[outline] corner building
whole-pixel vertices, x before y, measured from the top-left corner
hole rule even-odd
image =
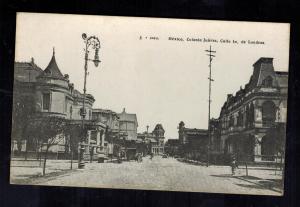
[[[83,107],[83,101],[85,98],[85,108],[86,112],[85,121],[85,125],[88,130],[88,137],[87,144],[92,144],[103,145],[105,133],[107,125],[98,120],[92,120],[92,107],[95,100],[91,94],[84,95],[74,88],[74,84],[70,83],[68,74],[63,75],[57,64],[55,56],[55,51],[53,50],[52,57],[47,67],[43,70],[34,63],[34,59],[32,58],[31,62],[15,62],[14,73],[14,104],[19,104],[18,101],[21,97],[26,98],[27,102],[24,104],[31,104],[33,107],[33,119],[40,117],[49,117],[54,116],[63,118],[71,124],[77,125],[81,124],[82,117],[80,112]],[[38,151],[38,146],[33,137],[25,137],[21,135],[14,136],[14,133],[12,136],[12,151],[17,151],[19,139],[21,143],[22,152],[34,153]],[[57,153],[57,157],[67,157],[69,147],[65,137],[61,142],[56,145],[50,147],[49,152]],[[89,153],[89,147],[86,148],[86,153]]]
[[[249,82],[234,95],[228,93],[226,102],[222,106],[219,118],[220,141],[219,150],[228,155],[235,154],[240,161],[244,160],[257,162],[262,161],[275,161],[275,156],[279,155],[283,151],[278,150],[278,143],[285,143],[278,140],[285,140],[285,129],[287,110],[288,72],[278,72],[274,70],[273,63],[273,58],[266,58],[262,57],[253,64],[253,73]]]

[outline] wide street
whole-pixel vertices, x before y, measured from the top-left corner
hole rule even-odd
[[[172,158],[164,158],[157,156],[151,160],[147,157],[143,158],[143,162],[139,163],[134,161],[118,163],[99,163],[95,162],[91,163],[86,163],[85,169],[76,169],[60,175],[50,177],[49,179],[37,179],[26,184],[68,186],[93,187],[135,189],[163,190],[178,191],[210,192],[221,193],[256,194],[265,195],[281,195],[280,191],[272,183],[280,178],[280,176],[276,176],[272,170],[249,169],[249,176],[245,177],[245,169],[238,169],[235,176],[231,176],[231,170],[229,166],[209,166],[209,167],[184,163]]]

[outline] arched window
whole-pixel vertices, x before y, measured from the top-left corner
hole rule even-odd
[[[271,76],[267,76],[262,82],[262,85],[266,87],[272,87],[273,83],[273,78]]]
[[[250,108],[247,104],[246,111],[246,126],[248,127],[252,127],[254,124],[254,106],[252,102],[250,105]]]
[[[249,127],[249,106],[247,105],[245,110],[246,116],[246,121],[245,126],[248,127]]]
[[[276,117],[276,108],[275,104],[271,101],[265,101],[262,106],[262,122],[263,126],[269,127],[273,125],[275,121]]]
[[[238,112],[237,122],[237,126],[243,126],[243,116],[241,111]]]
[[[249,113],[249,122],[250,126],[253,126],[254,124],[254,115],[255,115],[254,111],[254,107],[253,103],[250,104]]]
[[[234,116],[232,114],[229,119],[229,127],[233,127],[234,125]]]

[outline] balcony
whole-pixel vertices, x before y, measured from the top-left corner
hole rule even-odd
[[[275,123],[274,121],[267,120],[263,120],[262,123],[262,127],[272,127],[276,124]]]
[[[222,129],[221,133],[224,134],[231,133],[240,132],[246,129],[242,126],[232,126],[226,129]]]

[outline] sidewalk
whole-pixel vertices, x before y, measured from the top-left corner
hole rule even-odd
[[[236,170],[235,175],[231,175],[231,167],[222,165],[208,165],[212,172],[211,176],[235,179],[245,181],[249,183],[249,185],[236,184],[246,187],[250,187],[260,189],[268,189],[279,193],[283,193],[283,189],[282,172],[277,168],[275,174],[275,168],[270,167],[266,166],[247,166],[248,172],[248,176],[247,174],[245,166],[240,166]],[[182,158],[178,158],[177,160],[184,163],[201,166],[206,166],[206,163],[198,161]],[[228,174],[224,174],[225,171]]]
[[[76,170],[78,164],[76,160],[73,160],[73,168],[71,171],[70,166],[70,160],[47,160],[46,167],[46,175],[42,177],[43,167],[43,160],[40,162],[39,160],[33,159],[24,160],[22,159],[12,159],[10,165],[10,183],[15,184],[24,184],[28,183],[33,184],[36,180],[40,180],[37,178],[48,179],[52,177],[55,177],[69,173]]]
[[[263,168],[253,167],[248,167],[248,174],[247,176],[246,170],[247,169],[243,166],[236,169],[235,175],[231,175],[231,168],[228,166],[209,166],[213,168],[218,168],[222,169],[223,175],[220,171],[220,175],[212,175],[215,176],[221,176],[239,180],[245,181],[249,184],[236,184],[245,187],[249,187],[259,189],[268,189],[278,193],[282,193],[283,192],[283,188],[282,173],[278,171],[277,170],[275,175],[275,169],[273,168],[269,168],[261,167]],[[224,176],[224,171],[229,173],[225,175]]]
[[[240,179],[245,180],[256,185],[258,188],[258,186],[270,189],[271,190],[281,193],[283,192],[283,188],[282,171],[276,170],[276,172],[274,168],[266,168],[248,167],[248,176],[246,176],[246,168],[238,169],[238,171],[242,171],[242,173],[238,174],[237,173],[237,178]]]

